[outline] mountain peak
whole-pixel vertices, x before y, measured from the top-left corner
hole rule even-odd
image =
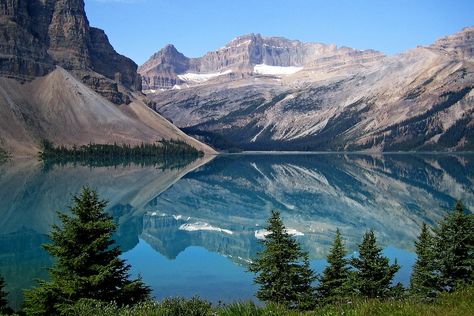
[[[4,58],[0,59],[0,76],[8,77],[23,81],[29,81],[39,76],[43,76],[55,70],[59,66],[75,74],[86,84],[113,102],[118,103],[127,103],[129,99],[117,90],[117,83],[133,90],[141,90],[141,83],[140,78],[136,73],[137,65],[130,59],[118,54],[113,48],[104,32],[90,26],[84,8],[84,0],[28,0],[26,1],[2,1],[2,10],[0,16],[0,55]]]
[[[179,52],[173,44],[168,44],[160,51],[166,52],[179,53]]]
[[[175,46],[171,44],[167,44],[167,45],[157,52],[151,56],[149,60],[144,63],[143,65],[138,68],[138,73],[144,74],[153,71],[163,72],[170,73],[179,73],[183,71],[188,67],[189,59],[177,50]]]
[[[457,33],[439,39],[432,45],[430,47],[444,51],[447,54],[451,54],[461,59],[474,59],[474,26],[463,28],[463,29]]]

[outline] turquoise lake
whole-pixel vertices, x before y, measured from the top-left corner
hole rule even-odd
[[[246,272],[246,265],[259,250],[265,222],[273,208],[281,211],[285,224],[310,254],[311,264],[316,272],[321,272],[336,229],[341,228],[350,255],[355,255],[364,230],[373,228],[386,255],[403,266],[394,280],[407,285],[415,258],[413,243],[423,222],[434,224],[460,199],[469,210],[474,210],[474,155],[428,154],[392,154],[382,155],[348,154],[235,154],[197,160],[186,166],[167,168],[134,165],[105,167],[62,165],[44,166],[35,160],[22,160],[0,164],[0,273],[5,277],[11,306],[21,306],[23,289],[33,287],[35,278],[45,278],[52,260],[40,245],[46,242],[51,225],[58,223],[57,211],[67,212],[71,197],[87,184],[97,189],[101,196],[109,201],[107,209],[119,225],[115,237],[130,265],[133,276],[141,275],[157,298],[172,296],[199,296],[213,302],[254,299],[253,274]]]

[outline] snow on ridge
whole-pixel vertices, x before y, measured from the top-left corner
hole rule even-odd
[[[272,48],[281,49],[288,49],[288,47],[277,46],[271,45],[264,43],[263,46]]]
[[[178,76],[182,81],[188,82],[201,83],[220,76],[228,74],[232,72],[233,71],[229,69],[224,71],[213,73],[186,73]]]
[[[254,137],[249,141],[252,142],[256,142],[257,138],[259,137],[261,133],[263,133],[265,129],[266,129],[270,126],[272,122],[268,122]]]
[[[286,139],[290,140],[293,140],[304,137],[310,135],[314,134],[318,131],[322,130],[327,124],[329,121],[329,117],[321,121],[312,127],[311,128],[307,128],[298,134],[294,135],[291,136]]]
[[[230,42],[230,44],[223,47],[219,48],[219,50],[225,50],[229,49],[236,48],[246,45],[250,44],[251,42],[251,40],[247,40],[243,42],[239,43],[236,45],[229,45],[238,40],[238,38],[237,38]]]
[[[288,67],[276,66],[272,66],[264,64],[259,64],[254,66],[254,72],[255,74],[268,75],[290,75],[300,71],[304,68],[303,67],[287,66]]]
[[[270,232],[265,229],[255,230],[255,237],[258,239],[262,240],[266,238],[266,236],[270,234]],[[301,232],[295,229],[289,228],[287,228],[286,231],[289,235],[296,236],[304,236],[304,233]]]
[[[229,230],[220,228],[218,227],[212,226],[208,223],[202,222],[198,222],[194,223],[184,224],[179,227],[179,230],[190,231],[190,232],[195,231],[211,231],[222,232],[228,234],[233,234],[233,232]]]

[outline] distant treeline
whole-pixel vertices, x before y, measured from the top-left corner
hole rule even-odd
[[[87,145],[69,147],[62,145],[56,146],[51,142],[47,140],[43,140],[41,144],[41,150],[39,154],[40,159],[47,164],[75,164],[86,165],[94,167],[113,166],[134,164],[146,166],[153,165],[158,165],[167,169],[169,168],[180,167],[187,164],[195,159],[203,156],[203,152],[196,149],[190,145],[183,141],[175,140],[162,140],[152,144],[147,144],[143,143],[137,146],[133,146],[126,144],[95,144],[91,143]]]

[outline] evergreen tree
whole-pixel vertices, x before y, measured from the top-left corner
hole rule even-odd
[[[438,282],[441,289],[447,291],[453,291],[460,285],[474,282],[474,215],[465,213],[461,203],[457,202],[454,211],[447,214],[440,222],[438,226],[435,230],[436,265],[439,278]]]
[[[413,270],[410,282],[410,290],[412,294],[418,295],[424,297],[428,297],[432,296],[436,293],[437,281],[435,265],[435,254],[433,245],[434,241],[430,229],[424,222],[420,234],[415,242],[417,258],[415,265],[413,266]]]
[[[347,254],[343,243],[342,236],[339,229],[337,229],[335,239],[327,259],[328,264],[324,270],[321,278],[320,279],[320,284],[318,288],[318,295],[324,304],[329,304],[342,301],[350,296],[352,291],[350,283],[351,273],[349,264],[349,260],[345,258]]]
[[[306,309],[311,308],[315,301],[314,289],[311,284],[315,279],[314,273],[310,268],[309,263],[308,254],[302,250],[298,242],[291,236],[287,232],[280,217],[280,213],[276,211],[272,211],[268,224],[267,230],[269,233],[263,242],[264,250],[258,253],[257,257],[250,265],[249,270],[257,274],[255,278],[255,283],[261,285],[256,295],[262,301],[282,304],[289,308]]]
[[[8,294],[5,290],[5,282],[2,276],[0,274],[0,314],[5,313],[9,312],[7,296]]]
[[[37,315],[55,315],[64,311],[79,300],[85,298],[108,302],[113,301],[120,305],[133,304],[148,299],[150,290],[141,280],[128,280],[129,266],[119,257],[121,252],[112,239],[112,235],[116,228],[112,218],[105,213],[106,202],[99,199],[96,192],[86,186],[79,195],[73,198],[74,204],[71,208],[72,216],[59,213],[63,226],[61,227],[54,225],[50,237],[52,243],[43,246],[56,259],[56,263],[50,270],[50,281],[40,281],[37,288],[26,291],[25,309],[28,314]]]
[[[387,297],[391,295],[391,283],[395,274],[401,267],[396,263],[392,265],[389,264],[389,259],[382,255],[382,250],[377,244],[376,238],[373,229],[365,233],[363,241],[359,246],[359,258],[352,258],[351,263],[356,270],[354,284],[355,288],[360,295],[371,298],[380,297]]]

